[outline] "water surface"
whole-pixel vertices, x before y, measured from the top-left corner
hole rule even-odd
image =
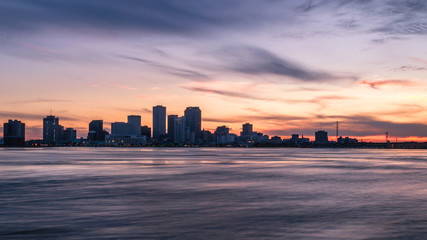
[[[237,148],[81,148],[14,149],[2,148],[0,152],[0,239],[427,239],[427,151],[423,150],[310,149],[255,148],[251,149]]]

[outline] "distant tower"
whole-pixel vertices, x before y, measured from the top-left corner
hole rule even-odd
[[[48,144],[53,144],[59,141],[62,134],[61,130],[62,130],[60,125],[59,124],[59,118],[56,117],[52,115],[50,115],[43,119],[43,143]]]
[[[388,140],[389,132],[385,132],[386,138],[386,143],[388,143]]]
[[[159,105],[153,107],[153,137],[154,139],[158,139],[161,136],[166,134],[166,107]]]
[[[141,134],[141,116],[137,115],[129,115],[128,118],[129,130],[130,134],[136,136],[140,136]]]
[[[174,131],[175,119],[179,117],[176,115],[168,115],[168,125],[167,134],[169,139],[173,141],[174,139],[175,129]]]
[[[21,146],[25,146],[25,124],[20,121],[16,120],[12,121],[13,120],[8,120],[8,122],[3,124],[3,129],[4,145],[7,146],[13,146],[17,147]]]
[[[246,123],[242,125],[242,129],[241,136],[247,136],[252,135],[253,131],[253,125],[249,123]]]
[[[187,107],[185,111],[184,110],[184,114],[186,121],[186,125],[189,129],[190,138],[190,142],[196,141],[196,140],[201,138],[201,110],[197,107]]]
[[[89,141],[105,141],[105,135],[103,127],[103,120],[94,120],[89,123],[89,130],[88,137]]]
[[[336,121],[336,139],[338,143],[339,131],[339,123],[340,122]]]
[[[173,119],[174,121],[174,129],[173,142],[179,144],[185,143],[186,141],[186,119],[183,115],[182,117],[177,117]]]

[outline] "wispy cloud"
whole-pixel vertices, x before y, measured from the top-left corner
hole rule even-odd
[[[427,65],[427,60],[425,59],[420,58],[416,57],[410,57],[409,59],[415,62],[420,63],[426,65]]]
[[[182,86],[180,87],[188,90],[192,91],[210,94],[214,94],[227,97],[247,99],[252,100],[263,101],[276,102],[280,102],[290,104],[314,104],[318,105],[322,108],[326,107],[328,102],[335,101],[345,100],[349,100],[356,99],[353,97],[334,95],[326,95],[318,96],[307,99],[287,99],[283,98],[263,97],[258,91],[257,95],[235,90],[224,90],[207,87],[201,86]]]
[[[427,67],[423,67],[410,65],[403,65],[405,66],[400,66],[402,67],[392,69],[392,71],[397,72],[414,71],[420,71],[427,70]]]
[[[390,80],[386,80],[374,81],[369,81],[365,80],[360,82],[360,84],[368,85],[372,88],[377,89],[382,86],[412,86],[415,84],[414,82],[410,80],[405,80],[394,79]]]
[[[280,99],[267,98],[256,96],[250,94],[232,91],[214,89],[202,87],[198,87],[182,86],[182,88],[192,91],[200,92],[205,93],[210,93],[230,97],[240,98],[257,100],[274,101],[280,101]]]
[[[142,63],[148,66],[153,67],[162,72],[165,72],[171,75],[177,76],[182,78],[194,80],[206,80],[210,78],[206,75],[197,71],[193,70],[186,69],[174,67],[163,64],[153,61],[137,57],[128,56],[124,55],[117,55],[118,57],[129,60],[135,61],[141,63]]]
[[[73,102],[72,100],[62,99],[52,99],[39,97],[34,99],[23,100],[11,101],[7,103],[14,104],[20,104],[37,103],[43,103],[60,102]]]
[[[128,86],[130,85],[120,84],[122,83],[110,82],[104,81],[99,84],[89,84],[90,87],[97,88],[103,88],[108,87],[117,88],[125,90],[132,91],[139,90],[139,88]]]
[[[261,1],[254,1],[248,2],[244,0],[226,1],[215,1],[203,0],[179,2],[171,1],[133,1],[127,0],[119,2],[112,0],[99,0],[87,1],[83,0],[65,1],[46,0],[42,1],[19,0],[6,2],[0,2],[0,28],[15,31],[33,32],[58,27],[75,31],[83,29],[95,29],[106,32],[117,31],[125,31],[161,34],[173,33],[179,35],[205,35],[215,29],[227,28],[251,28],[273,22],[278,19],[286,19],[287,16],[280,7],[296,5],[291,2]],[[266,12],[259,9],[272,9]]]
[[[343,80],[355,80],[355,76],[339,76],[329,73],[321,71],[316,71],[302,66],[289,60],[284,59],[269,51],[258,47],[249,46],[247,47],[228,47],[224,48],[219,52],[214,54],[227,64],[222,66],[223,70],[225,70],[252,75],[263,75],[267,74],[276,75],[296,80],[308,82],[323,82]]]
[[[10,119],[29,120],[37,120],[42,121],[42,120],[46,115],[37,114],[21,112],[20,112],[0,111],[0,118],[6,119]],[[61,120],[72,121],[81,121],[82,119],[83,118],[76,117],[72,117],[64,115],[59,117]]]
[[[121,112],[137,113],[150,113],[153,111],[147,108],[139,108],[135,109],[127,108],[113,108],[114,110],[123,111]]]
[[[389,132],[391,136],[400,137],[412,136],[421,137],[425,137],[427,134],[427,124],[413,122],[407,123],[397,122],[377,119],[375,116],[363,115],[336,116],[332,115],[328,116],[319,116],[295,117],[295,118],[284,116],[265,115],[265,119],[274,119],[274,122],[282,123],[283,128],[267,129],[265,132],[271,135],[289,135],[293,133],[303,133],[309,135],[314,135],[314,132],[319,130],[321,127],[329,132],[330,136],[335,134],[336,121],[339,121],[340,131],[340,135],[345,136],[373,136],[382,135],[386,132]],[[255,115],[253,119],[257,119]]]

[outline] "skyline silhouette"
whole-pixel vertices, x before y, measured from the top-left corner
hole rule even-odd
[[[339,129],[340,121],[333,122],[335,126],[335,135],[332,131],[328,132],[324,126],[332,124],[321,122],[321,127],[310,133],[305,129],[301,129],[300,132],[293,132],[286,136],[270,135],[255,131],[252,123],[243,121],[238,132],[225,125],[218,125],[214,131],[203,128],[202,112],[198,106],[187,107],[182,115],[168,114],[167,106],[155,105],[152,112],[153,126],[143,125],[141,115],[127,115],[127,122],[116,121],[108,123],[111,127],[105,125],[103,120],[91,120],[86,130],[77,134],[77,130],[71,127],[65,127],[61,125],[57,116],[49,115],[43,118],[43,132],[42,143],[39,139],[27,138],[25,139],[45,144],[46,146],[62,144],[68,144],[90,145],[94,143],[99,144],[115,145],[119,142],[125,145],[139,145],[154,144],[167,145],[171,144],[200,145],[233,144],[242,145],[287,143],[288,145],[305,146],[311,142],[317,144],[356,144],[360,142],[398,142],[398,138],[392,139],[389,132],[385,132],[385,140],[375,141],[366,141],[366,139],[345,135],[346,129]],[[22,146],[25,138],[25,122],[9,119],[4,125],[4,144],[12,146]],[[18,137],[18,142],[11,137]],[[417,142],[404,140],[403,142]]]
[[[290,137],[293,134],[297,134],[304,135],[310,138],[315,138],[315,131],[324,130],[328,132],[336,139],[340,136],[342,136],[341,131],[346,137],[355,138],[365,142],[383,142],[386,138],[386,142],[389,139],[396,142],[399,140],[405,142],[415,141],[418,142],[427,142],[427,133],[425,136],[422,131],[418,131],[418,136],[400,136],[396,134],[402,131],[393,127],[398,127],[385,122],[384,126],[378,126],[379,129],[375,135],[368,136],[362,135],[350,135],[355,132],[345,128],[349,126],[344,122],[330,120],[332,121],[325,121],[321,120],[313,123],[311,126],[305,129],[287,129],[283,131],[277,131],[280,133],[275,135],[273,130],[265,132],[270,136],[278,136],[282,138]],[[200,118],[205,124],[214,122],[229,127],[231,133],[238,135],[244,128],[245,121],[233,119],[230,121],[224,120],[224,122],[220,122],[221,117],[217,119],[207,118]],[[164,125],[160,135],[156,135],[156,138],[161,135],[165,135],[169,134],[167,129],[174,126],[169,126],[169,117],[180,116],[178,115],[166,113],[166,106],[162,113],[165,117],[161,120],[166,124]],[[88,138],[90,130],[90,127],[76,127],[72,125],[70,129],[77,131],[76,138]],[[27,139],[35,140],[36,139],[43,139],[43,129],[40,129],[38,134],[26,133]],[[143,119],[140,115],[128,115],[127,118],[134,116],[137,116],[140,120],[142,127],[153,129],[152,125],[146,124],[150,118]],[[104,129],[108,134],[112,132],[111,124],[118,121],[113,121],[109,122],[105,121],[106,125]],[[337,131],[337,122],[340,122],[341,127],[339,136],[334,136]],[[0,128],[0,138],[3,138],[3,124]],[[62,121],[67,123],[70,118],[66,117],[61,117]],[[205,130],[214,132],[217,126],[213,128],[204,128]],[[230,127],[230,122],[234,127],[237,123],[241,126],[237,128]],[[11,120],[23,120],[12,117],[3,122]],[[420,126],[423,131],[423,125],[419,124],[415,124],[413,127]],[[263,126],[256,126],[259,130],[263,129]],[[152,108],[164,107],[161,105],[157,105]],[[104,122],[104,120],[91,120],[91,122],[96,121],[100,121]],[[151,133],[154,134],[154,130],[149,130]],[[392,130],[388,130],[387,126],[392,128]],[[151,118],[154,119],[154,113]],[[273,120],[276,118],[272,118],[268,120]],[[50,110],[50,114],[52,114],[52,110]],[[48,115],[48,116],[56,117],[52,115]],[[338,117],[343,118],[343,116],[339,116]],[[412,124],[405,124],[410,126]],[[247,122],[254,122],[252,121],[246,121]],[[200,124],[200,130],[202,128]],[[187,107],[191,109],[192,107]]]

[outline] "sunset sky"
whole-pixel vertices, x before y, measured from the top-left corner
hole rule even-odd
[[[340,121],[340,135],[356,137],[368,141],[385,141],[384,132],[388,131],[393,140],[427,140],[427,1],[415,0],[314,0],[310,1],[276,0],[122,0],[78,0],[68,1],[46,0],[0,0],[0,68],[1,90],[0,120],[17,119],[26,123],[27,139],[42,138],[42,118],[50,113],[60,118],[60,125],[77,129],[79,137],[86,137],[89,121],[103,118],[105,127],[109,130],[111,122],[126,121],[127,114],[141,115],[143,125],[152,125],[152,105],[165,105],[169,114],[183,115],[186,106],[199,106],[202,111],[202,128],[212,130],[221,125],[229,125],[234,133],[240,132],[242,123],[249,122],[254,124],[254,130],[273,136],[289,137],[293,132],[313,137],[315,131],[324,128],[331,136],[335,136],[335,122]]]

